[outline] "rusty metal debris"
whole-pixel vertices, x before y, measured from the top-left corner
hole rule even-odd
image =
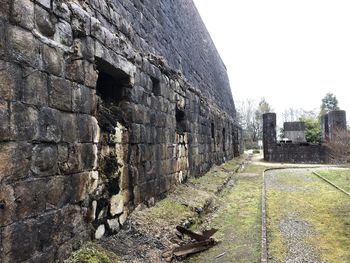
[[[190,237],[190,243],[179,246],[174,249],[169,253],[169,251],[164,253],[163,256],[168,258],[170,255],[171,259],[173,256],[180,257],[188,256],[188,255],[200,252],[206,250],[210,248],[216,244],[216,241],[212,238],[211,237],[219,230],[215,229],[212,229],[204,231],[200,234],[194,232],[181,226],[177,226],[176,228],[178,232],[189,237]]]

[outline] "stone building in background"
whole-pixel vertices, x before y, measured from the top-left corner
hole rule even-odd
[[[173,185],[181,183],[189,176],[198,176],[206,172],[213,164],[219,164],[242,153],[241,130],[236,124],[236,112],[225,67],[192,1],[188,0],[145,1],[141,0],[0,0],[0,262],[50,262],[54,259],[64,259],[85,240],[115,233],[122,226],[130,212],[138,205],[162,198]]]
[[[279,142],[277,141],[276,130],[276,113],[267,113],[263,114],[263,136],[264,160],[275,162],[300,163],[327,163],[332,161],[330,158],[330,149],[325,145],[337,137],[338,133],[341,132],[346,131],[346,112],[341,110],[332,111],[321,117],[321,131],[323,144],[312,144],[305,141],[305,125],[301,122],[288,122],[284,123],[284,128],[285,136],[288,140]]]

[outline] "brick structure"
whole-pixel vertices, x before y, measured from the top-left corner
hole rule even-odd
[[[128,215],[138,204],[163,197],[172,186],[185,181],[187,177],[203,175],[213,164],[219,164],[242,153],[242,130],[236,124],[236,114],[225,67],[191,0],[142,1],[102,0],[75,1],[63,0],[0,0],[0,262],[51,262],[55,259],[62,260],[84,241],[115,233],[124,223]]]
[[[305,126],[299,122],[290,122],[284,124],[285,134],[286,138],[290,139],[289,143],[277,142],[276,133],[276,113],[267,113],[263,115],[263,132],[264,154],[264,160],[275,162],[300,163],[325,163],[329,162],[329,149],[323,144],[312,144],[305,142],[304,137],[305,139]],[[346,115],[345,111],[332,111],[321,117],[321,128],[322,138],[324,142],[331,140],[333,135],[338,131],[346,130]]]

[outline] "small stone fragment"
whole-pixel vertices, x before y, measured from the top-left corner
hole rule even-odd
[[[97,229],[95,233],[95,239],[100,239],[104,236],[105,232],[105,227],[104,225],[100,225]]]

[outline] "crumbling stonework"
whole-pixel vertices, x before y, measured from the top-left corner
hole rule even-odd
[[[285,123],[284,127],[285,131],[285,137],[291,140],[287,142],[277,142],[276,129],[276,113],[265,113],[263,116],[263,134],[264,160],[276,162],[299,163],[326,163],[330,162],[330,153],[328,148],[323,144],[310,144],[305,141],[305,126],[299,122],[293,122]],[[332,111],[321,117],[321,127],[322,139],[325,143],[331,140],[338,131],[346,131],[346,115],[345,111],[339,111]]]
[[[185,181],[187,177],[201,175],[213,166],[242,153],[241,129],[235,125],[236,113],[225,68],[191,0],[142,1],[102,0],[0,0],[0,262],[51,262],[55,259],[62,260],[84,241],[116,232],[122,226],[130,212],[141,203],[151,203],[165,195],[172,185]]]

